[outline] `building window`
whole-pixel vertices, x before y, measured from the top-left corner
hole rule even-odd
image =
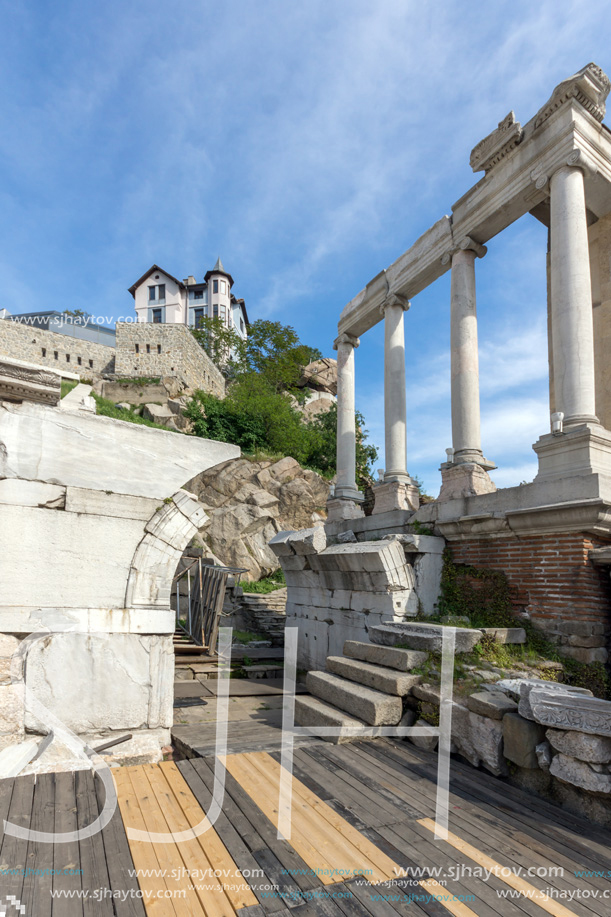
[[[213,291],[214,293],[218,293],[219,289],[219,283],[217,279],[213,280]]]
[[[54,359],[57,360],[58,360],[58,352],[56,351],[54,351]]]
[[[147,354],[150,354],[150,344],[147,344],[146,346],[146,350]]]
[[[151,302],[156,300],[156,286],[150,286],[148,287],[149,295],[149,301],[152,301]]]
[[[204,292],[203,290],[195,290],[192,295],[194,300],[203,300]]]
[[[66,362],[69,363],[70,361],[70,354],[66,354]]]
[[[158,297],[157,297],[159,301],[164,301],[165,299],[165,291],[166,289],[165,284],[160,284],[158,287]]]
[[[213,316],[214,318],[218,318],[219,314],[219,309],[218,304],[217,304],[213,306]]]
[[[89,367],[93,369],[94,364],[93,359],[90,359],[89,362]]]
[[[157,347],[157,353],[160,354],[161,354],[161,344],[158,344]]]
[[[220,310],[220,314],[223,321],[227,320],[226,319],[226,308],[225,306],[221,306]]]
[[[139,345],[137,342],[135,345],[135,353],[138,354],[139,352]]]
[[[220,283],[220,289],[221,293],[225,294],[226,292],[226,282],[223,280],[221,280]]]
[[[242,318],[240,318],[240,329],[243,334],[244,331],[244,322]]]
[[[77,358],[77,362],[79,366],[82,365],[82,359],[79,355]]]
[[[43,358],[46,357],[46,348],[43,347],[42,350],[42,356]]]
[[[200,324],[204,317],[204,308],[198,308],[194,310],[193,314],[194,324],[194,328],[198,328]]]
[[[160,309],[153,309],[152,312],[152,322],[155,323],[162,323],[162,310]]]

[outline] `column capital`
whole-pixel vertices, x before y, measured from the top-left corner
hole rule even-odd
[[[338,350],[340,344],[347,344],[355,349],[359,347],[360,342],[359,338],[351,334],[344,332],[339,335],[335,340],[333,344],[333,349]]]
[[[405,311],[409,310],[411,306],[411,303],[408,298],[400,294],[390,292],[384,301],[380,306],[380,312],[383,316],[387,307],[399,306]]]
[[[470,236],[466,235],[461,240],[457,246],[445,252],[440,261],[444,266],[450,263],[455,255],[461,252],[470,251],[474,253],[479,258],[483,258],[487,252],[487,247],[473,240]]]

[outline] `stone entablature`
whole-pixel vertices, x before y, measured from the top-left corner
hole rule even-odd
[[[115,372],[115,348],[27,325],[16,321],[0,320],[0,355],[11,359],[49,367],[58,373],[67,375],[78,374],[86,378],[92,374]]]
[[[0,401],[6,401],[21,402],[25,400],[55,406],[59,403],[61,394],[61,376],[57,373],[35,368],[30,365],[13,360],[3,360],[0,356]]]
[[[117,345],[115,371],[118,376],[132,377],[137,376],[152,377],[175,376],[190,390],[201,389],[221,398],[225,397],[225,380],[223,375],[196,341],[188,327],[181,324],[165,324],[142,322],[135,323],[119,322],[116,327]]]

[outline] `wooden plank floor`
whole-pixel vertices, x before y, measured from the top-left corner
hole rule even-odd
[[[213,827],[197,837],[191,830],[210,809],[215,770],[222,775],[224,763],[207,756],[174,763],[115,769],[120,807],[102,832],[84,840],[49,844],[0,835],[0,911],[25,917],[236,917],[424,917],[546,917],[606,917],[611,911],[611,833],[471,767],[453,761],[449,840],[434,840],[436,757],[397,740],[382,739],[339,746],[316,741],[295,750],[291,838],[285,841],[277,838],[280,752],[239,753],[225,758],[225,793],[222,810]],[[102,809],[105,789],[89,772],[0,780],[0,828],[5,819],[37,830],[64,832],[88,825]],[[129,836],[130,827],[154,833],[186,832],[182,840],[151,843]]]

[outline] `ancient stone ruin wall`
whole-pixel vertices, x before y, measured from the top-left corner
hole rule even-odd
[[[0,320],[0,355],[52,368],[58,372],[79,374],[86,378],[88,373],[110,373],[115,371],[115,348],[30,326],[16,321]]]
[[[563,653],[582,662],[606,662],[608,658],[607,648],[611,631],[610,603],[611,587],[608,570],[594,566],[589,557],[589,551],[610,542],[591,535],[575,533],[523,536],[519,538],[469,539],[450,543],[454,562],[504,572],[514,590],[516,610],[524,610],[530,615],[532,622],[557,644]]]
[[[171,582],[183,550],[206,520],[205,511],[182,486],[198,472],[239,455],[238,447],[186,436],[144,427],[75,409],[5,401],[0,402],[0,527],[12,536],[4,542],[0,558],[0,749],[39,738],[53,728],[56,738],[35,765],[42,770],[52,765],[80,766],[57,732],[54,721],[95,746],[103,736],[133,733],[133,740],[117,748],[117,759],[159,760],[162,746],[169,744],[172,721],[174,614],[170,607]],[[17,383],[25,393],[24,366],[19,366],[19,378],[10,386],[0,379],[0,396],[15,398]],[[32,397],[38,396],[44,373],[32,367]],[[59,400],[59,376],[54,397]]]
[[[225,380],[221,372],[195,340],[189,329],[181,324],[134,323],[120,322],[116,325],[117,348],[115,370],[118,375],[127,377],[140,376],[149,377],[176,376],[190,389],[201,389],[220,398],[225,397]]]

